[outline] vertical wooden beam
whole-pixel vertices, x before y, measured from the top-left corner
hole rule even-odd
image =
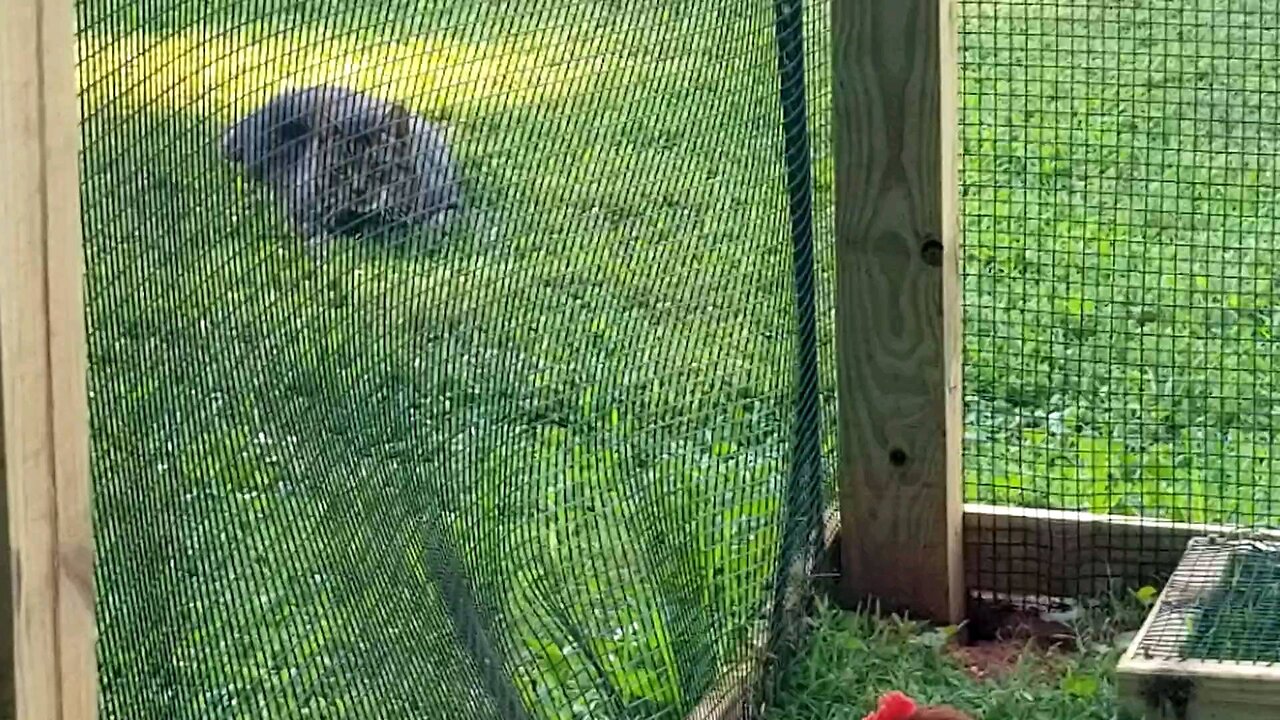
[[[86,358],[78,166],[79,110],[74,81],[74,4],[66,0],[3,0],[0,4],[0,412],[0,514],[4,569],[0,582],[0,668],[7,691],[3,711],[23,720],[87,720],[97,716],[97,695]]]
[[[941,621],[959,621],[964,603],[962,551],[960,245],[957,182],[957,96],[953,0],[833,0],[834,146],[836,157],[837,314],[836,321],[839,387],[842,594],[847,602],[874,596],[886,607]]]

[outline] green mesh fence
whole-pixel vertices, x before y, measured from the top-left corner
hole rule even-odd
[[[1277,164],[1280,136],[1280,5],[1254,0],[1058,1],[961,0],[963,181],[967,426],[966,498],[988,503],[1272,527],[1280,520],[1279,385],[1276,365],[1280,294],[1277,284]],[[1028,573],[1105,582],[1107,567],[1023,568]],[[980,568],[982,586],[999,591],[1009,581]],[[996,552],[1016,559],[1013,547]]]
[[[528,0],[524,2],[360,0],[79,0],[78,75],[81,96],[103,715],[114,718],[685,718],[725,675],[755,678],[763,657],[783,658],[791,644],[824,496],[822,447],[831,447],[832,423],[818,408],[834,383],[828,356],[818,372],[819,329],[829,327],[830,259],[830,174],[825,9],[795,0],[691,3]],[[317,85],[362,90],[365,100],[331,91],[290,94],[229,140],[226,131],[282,93]],[[460,175],[454,185],[435,141],[443,138]]]

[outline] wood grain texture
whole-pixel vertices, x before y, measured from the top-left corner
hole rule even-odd
[[[6,0],[0,4],[0,200],[0,399],[2,406],[0,479],[4,485],[7,552],[5,626],[6,676],[12,678],[11,711],[23,720],[79,720],[97,717],[92,527],[91,523],[86,368],[78,166],[79,111],[74,82],[74,7],[60,0]]]
[[[8,436],[4,430],[6,413],[5,390],[2,374],[0,374],[0,720],[13,720],[16,716],[15,659],[16,631],[16,595],[14,581],[16,571],[13,565],[14,547],[10,539],[9,504]],[[4,346],[3,319],[0,314],[0,348]],[[0,373],[2,373],[3,355],[0,350]],[[0,272],[0,284],[7,280]],[[0,213],[5,208],[0,199]],[[4,14],[0,10],[0,22]],[[0,129],[4,120],[0,119]],[[0,158],[4,151],[0,149]]]
[[[967,503],[964,512],[966,586],[975,591],[997,591],[1004,594],[1046,598],[1078,598],[1160,584],[1170,577],[1183,557],[1189,541],[1196,536],[1229,536],[1240,533],[1242,529],[1224,525],[1186,523],[1068,511],[1023,509]],[[1280,538],[1280,534],[1251,532],[1251,536]]]
[[[1117,668],[1117,688],[1121,704],[1146,720],[1253,720],[1280,717],[1280,668],[1272,666],[1189,661],[1181,662],[1166,661],[1162,662],[1135,661],[1122,668]],[[1188,703],[1170,702],[1167,697],[1184,694],[1188,696]]]
[[[842,525],[843,603],[870,596],[887,606],[937,620],[958,621],[963,611],[961,439],[961,343],[956,129],[955,38],[951,0],[833,0],[834,142],[836,160],[837,307],[836,312],[841,460],[839,474]]]

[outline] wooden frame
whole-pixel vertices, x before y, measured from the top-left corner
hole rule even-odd
[[[1199,536],[1230,536],[1241,533],[1241,528],[1219,524],[1189,523],[1071,511],[1032,509],[965,503],[962,511],[964,567],[964,587],[971,595],[988,593],[1046,600],[1085,597],[1161,584],[1172,574],[1183,557],[1188,541]],[[1250,531],[1250,536],[1280,541],[1280,531]],[[860,541],[857,532],[850,538],[841,536],[841,550],[850,543]]]
[[[884,608],[956,623],[964,611],[961,454],[962,420],[957,131],[956,41],[953,0],[832,0],[836,243],[836,320],[840,432],[839,479],[842,527],[842,603],[851,604],[872,595]]]
[[[74,6],[64,0],[5,0],[0,3],[0,410],[0,517],[4,522],[3,587],[0,615],[0,668],[5,686],[0,712],[24,720],[88,720],[97,716],[97,696],[87,390],[78,167],[79,111],[74,82]]]
[[[1149,662],[1134,662],[1122,671],[1117,669],[1117,684],[1123,702],[1149,720],[1255,720],[1280,716],[1280,668],[1271,666],[1256,666],[1187,661],[1159,663]],[[1185,693],[1188,699],[1182,709],[1177,705],[1152,706],[1148,704],[1147,691],[1153,684],[1166,687],[1157,694]]]
[[[1196,535],[1233,533],[1235,528],[1076,512],[1007,508],[962,502],[962,316],[959,265],[961,249],[957,172],[959,160],[954,0],[832,0],[836,247],[836,341],[839,406],[839,490],[842,533],[839,599],[848,608],[871,596],[887,609],[954,623],[963,617],[966,594],[988,593],[1046,599],[1078,597],[1157,584],[1174,571],[1189,540]]]
[[[836,184],[841,527],[841,593],[848,598],[874,595],[887,607],[954,623],[962,618],[965,589],[982,590],[984,573],[1000,577],[1000,591],[1037,596],[1075,596],[1154,582],[1173,571],[1192,536],[1232,532],[1231,528],[1057,511],[1010,509],[961,502],[961,331],[954,27],[952,0],[832,0]],[[32,720],[89,720],[97,716],[96,642],[78,168],[72,5],[61,0],[4,0],[0,5],[0,423],[0,508],[6,552],[0,554],[5,585],[0,601],[0,714]],[[1200,697],[1237,697],[1241,687],[1280,680],[1280,669],[1128,659],[1122,669],[1122,689],[1171,673],[1195,683]],[[728,717],[755,676],[745,670],[728,674],[726,688],[709,696],[704,715]],[[1254,717],[1224,704],[1207,717]],[[1260,694],[1272,706],[1280,707],[1280,691]]]
[[[1189,623],[1197,597],[1219,586],[1211,577],[1223,578],[1237,547],[1254,545],[1255,541],[1235,542],[1199,536],[1188,541],[1185,564],[1177,570],[1117,666],[1117,683],[1121,701],[1134,711],[1151,720],[1246,720],[1280,716],[1280,666],[1224,661],[1176,660],[1143,657],[1144,639],[1154,632],[1180,641],[1188,636],[1193,626]]]
[[[1223,525],[1185,523],[1079,512],[1000,507],[980,504],[964,505],[965,566],[967,586],[974,591],[993,590],[1027,596],[1071,598],[1160,584],[1175,571],[1192,537],[1212,535],[1230,536],[1240,529]],[[1280,533],[1252,533],[1256,536],[1280,539]],[[999,578],[999,587],[989,587],[989,578]]]

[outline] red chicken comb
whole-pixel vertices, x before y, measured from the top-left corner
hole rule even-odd
[[[879,700],[877,710],[864,717],[863,720],[907,720],[916,712],[917,706],[913,700],[901,692],[893,691],[882,696]]]

